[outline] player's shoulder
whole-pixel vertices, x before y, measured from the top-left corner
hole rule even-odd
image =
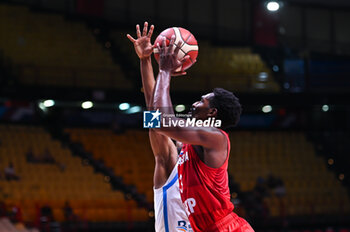
[[[227,135],[228,136],[227,132],[226,132],[223,130],[219,128],[215,127],[209,127],[202,129],[204,130],[208,133],[213,136],[217,136],[218,139],[226,139]]]
[[[211,133],[215,133],[219,134],[223,132],[222,131],[220,128],[216,127],[197,127],[197,129],[203,131]]]

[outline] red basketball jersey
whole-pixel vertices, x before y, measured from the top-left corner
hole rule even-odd
[[[178,172],[179,178],[179,183],[181,198],[185,206],[190,223],[194,231],[209,231],[209,228],[213,228],[214,224],[233,212],[234,207],[230,200],[230,193],[228,185],[228,175],[227,171],[230,147],[230,141],[228,136],[223,130],[222,132],[226,135],[228,146],[226,162],[220,168],[211,168],[202,162],[194,150],[192,145],[184,144],[180,153],[179,158]]]

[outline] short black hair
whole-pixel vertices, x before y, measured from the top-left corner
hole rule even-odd
[[[217,110],[217,116],[216,118],[221,120],[223,129],[227,129],[227,128],[236,126],[238,124],[242,110],[242,108],[238,98],[231,92],[226,90],[222,88],[214,88],[213,90],[214,96],[210,99],[209,104],[211,108],[216,108]]]

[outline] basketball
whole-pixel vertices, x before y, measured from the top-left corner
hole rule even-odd
[[[187,55],[189,55],[189,59],[184,62],[182,66],[178,69],[176,70],[177,72],[184,71],[191,67],[196,61],[196,59],[198,55],[198,49],[199,49],[197,41],[194,36],[191,32],[183,28],[179,27],[173,27],[167,29],[160,33],[160,34],[156,39],[154,43],[155,48],[154,49],[154,56],[158,63],[159,63],[159,52],[157,48],[157,44],[158,42],[160,46],[162,45],[162,41],[165,36],[166,40],[166,45],[168,46],[170,42],[172,36],[175,35],[175,39],[174,46],[178,46],[177,45],[180,40],[182,43],[181,47],[178,54],[178,59],[181,59]]]

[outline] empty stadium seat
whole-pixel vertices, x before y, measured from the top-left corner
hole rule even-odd
[[[27,222],[33,222],[38,216],[37,207],[48,205],[52,208],[54,217],[58,221],[64,220],[63,212],[63,208],[66,201],[70,202],[73,210],[81,219],[86,218],[96,221],[122,221],[128,220],[132,217],[123,217],[127,212],[134,210],[138,212],[138,207],[135,201],[131,200],[126,200],[122,192],[112,190],[110,184],[104,181],[104,176],[94,172],[93,168],[88,165],[84,165],[81,159],[72,155],[69,149],[61,145],[58,141],[51,138],[48,132],[39,127],[34,127],[1,124],[0,127],[0,138],[1,142],[0,151],[0,170],[3,170],[11,161],[20,179],[19,181],[8,181],[0,179],[1,192],[0,196],[0,200],[4,201],[8,207],[15,205],[19,206],[22,210],[23,220]],[[42,155],[47,148],[56,161],[56,164],[40,163],[35,163],[27,162],[26,157],[26,153],[31,149],[36,156]],[[144,211],[138,215],[137,219],[147,220],[148,216],[148,212]],[[115,216],[111,217],[111,210],[119,210],[121,217]],[[64,165],[63,170],[57,163]]]
[[[60,86],[67,87],[88,87],[99,88],[130,89],[132,86],[131,82],[125,78],[120,66],[113,62],[110,52],[97,42],[91,30],[86,27],[84,22],[68,21],[61,15],[51,13],[33,12],[26,7],[13,5],[0,4],[0,29],[2,36],[0,36],[0,48],[3,52],[4,58],[11,60],[12,64],[21,83],[28,85]]]
[[[249,191],[253,190],[257,177],[267,177],[269,173],[279,177],[283,180],[286,190],[285,205],[288,205],[287,214],[291,216],[298,215],[341,213],[349,213],[349,198],[344,187],[326,167],[326,162],[320,157],[316,156],[313,146],[305,137],[304,133],[298,132],[255,132],[244,131],[231,133],[230,136],[232,143],[231,155],[229,163],[229,171],[234,177],[237,182],[241,184],[241,191]],[[273,195],[271,199],[266,199],[272,216],[280,216],[277,203],[278,197]]]

